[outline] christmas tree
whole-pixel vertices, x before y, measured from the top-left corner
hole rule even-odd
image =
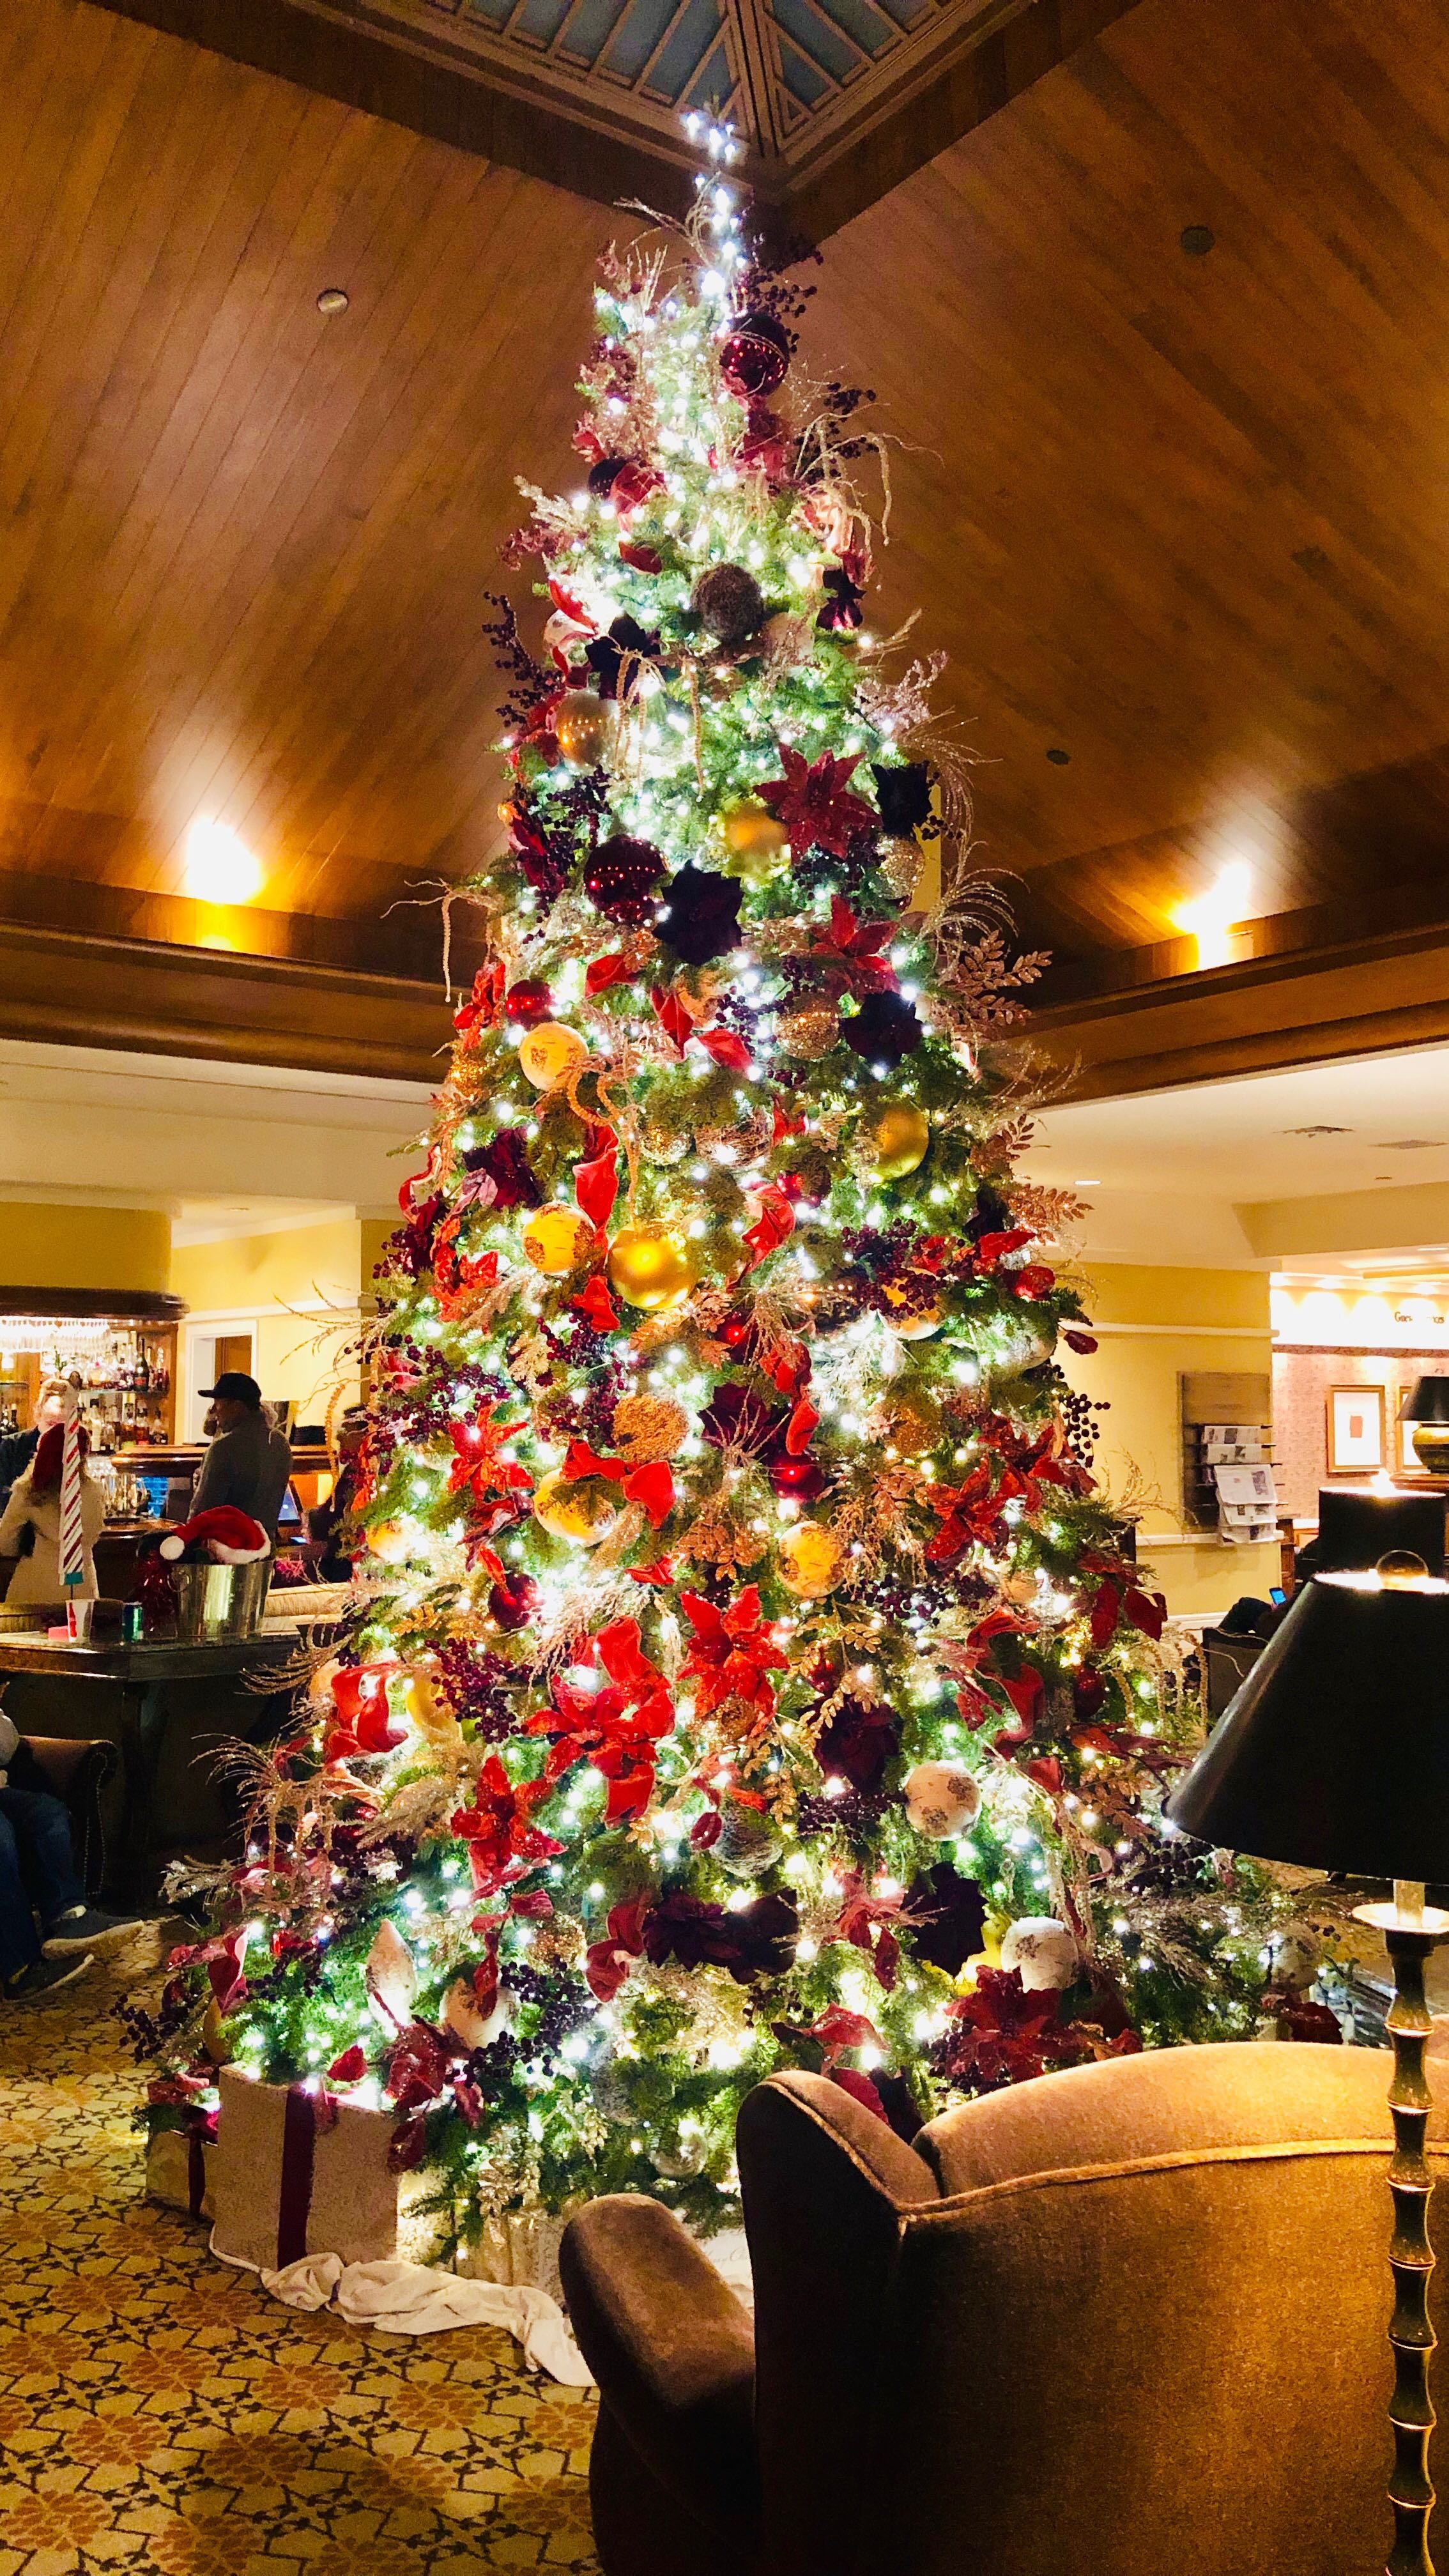
[[[1170,1837],[1160,1796],[1192,1733],[1154,1593],[1090,1472],[1090,1410],[1057,1367],[1058,1338],[1091,1349],[1080,1299],[1046,1259],[1041,1232],[1065,1214],[1017,1176],[1031,1094],[1008,1032],[1038,960],[1012,960],[989,888],[965,875],[965,762],[927,702],[937,672],[864,628],[872,537],[865,499],[884,457],[849,389],[809,378],[798,340],[805,292],[748,253],[728,131],[710,127],[695,219],[607,262],[583,387],[581,488],[534,504],[510,559],[539,569],[533,650],[501,599],[491,628],[508,674],[506,852],[472,888],[487,946],[382,1278],[360,1520],[368,1556],[350,1646],[314,1671],[303,1729],[256,1768],[251,1850],[220,1891],[214,1934],[177,1962],[159,2034],[171,2066],[199,2086],[216,2058],[392,2108],[398,2161],[431,2167],[437,2204],[464,2235],[493,2212],[625,2188],[657,2193],[706,2229],[732,2209],[732,2131],[742,2094],[780,2065],[825,2069],[906,2134],[953,2096],[1149,2043],[1249,2034],[1260,2017],[1279,1897],[1263,1878]]]

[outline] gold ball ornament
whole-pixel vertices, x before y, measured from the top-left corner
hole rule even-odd
[[[618,1507],[603,1479],[567,1482],[559,1472],[545,1477],[535,1491],[532,1514],[542,1527],[552,1535],[582,1546],[593,1546],[609,1535],[619,1517]]]
[[[658,1222],[623,1229],[615,1238],[607,1263],[609,1282],[628,1303],[647,1312],[678,1301],[694,1285],[699,1269],[693,1249],[681,1230]]]
[[[839,1014],[831,1004],[813,1001],[783,1014],[777,1025],[777,1041],[781,1051],[787,1055],[809,1061],[820,1059],[833,1049],[839,1039]]]
[[[908,1311],[906,1291],[896,1283],[887,1282],[883,1289],[888,1306],[893,1310],[888,1319],[897,1337],[904,1341],[919,1341],[930,1337],[940,1330],[944,1317],[939,1303],[934,1302],[923,1310]]]
[[[925,856],[918,842],[911,836],[891,836],[883,841],[877,851],[876,864],[890,891],[897,899],[909,903],[914,893],[925,862]]]
[[[410,1541],[401,1524],[395,1521],[386,1521],[369,1527],[366,1533],[366,1542],[369,1552],[385,1564],[396,1566],[406,1562],[410,1553]]]
[[[586,770],[598,767],[607,757],[613,743],[617,718],[616,702],[604,700],[591,690],[576,689],[565,692],[556,706],[552,728],[564,761],[571,769]]]
[[[203,2017],[201,2036],[202,2051],[214,2066],[220,2068],[233,2062],[236,2053],[228,2036],[226,2022],[214,1997],[207,2004]]]
[[[884,1408],[888,1440],[902,1458],[915,1459],[927,1454],[941,1437],[942,1423],[939,1408],[933,1397],[922,1387],[909,1385],[889,1392]]]
[[[725,809],[720,820],[725,852],[724,872],[750,886],[761,886],[783,871],[790,859],[790,843],[787,828],[773,816],[758,798],[746,796]]]
[[[561,1206],[550,1206],[536,1212],[530,1219],[523,1236],[523,1251],[533,1267],[547,1276],[564,1276],[572,1270],[587,1251],[594,1231],[578,1212]]]
[[[528,1030],[520,1042],[518,1053],[520,1067],[529,1082],[541,1091],[557,1088],[580,1070],[587,1060],[588,1051],[585,1042],[576,1032],[557,1022],[545,1021]]]
[[[778,1541],[777,1551],[781,1581],[790,1592],[801,1599],[827,1595],[840,1580],[846,1565],[846,1550],[834,1532],[818,1522],[804,1520],[787,1530]]]
[[[925,1160],[931,1141],[930,1124],[924,1112],[912,1102],[897,1102],[883,1108],[867,1123],[866,1138],[873,1171],[880,1182],[894,1182],[914,1173]]]

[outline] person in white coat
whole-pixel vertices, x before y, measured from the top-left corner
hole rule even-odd
[[[29,1467],[17,1478],[0,1519],[0,1558],[20,1559],[5,1598],[10,1603],[61,1604],[69,1598],[95,1600],[97,1588],[93,1549],[104,1528],[104,1498],[84,1464],[90,1441],[81,1429],[81,1503],[84,1575],[82,1583],[68,1593],[61,1580],[59,1561],[60,1487],[64,1432],[57,1424],[44,1433]]]

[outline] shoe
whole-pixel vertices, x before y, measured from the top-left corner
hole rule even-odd
[[[93,1951],[113,1948],[130,1937],[140,1928],[139,1918],[122,1918],[86,1905],[62,1916],[44,1933],[42,1947],[47,1958],[61,1958],[83,1950]]]
[[[5,2000],[11,2002],[30,2002],[51,1994],[84,1976],[94,1964],[93,1957],[87,1955],[77,1959],[41,1959],[32,1963],[3,1985]]]

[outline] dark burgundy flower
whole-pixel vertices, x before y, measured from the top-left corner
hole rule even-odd
[[[844,1776],[858,1791],[872,1792],[878,1789],[886,1766],[899,1747],[899,1721],[890,1706],[851,1695],[843,1699],[817,1737],[814,1750],[823,1774]]]
[[[921,1044],[924,1032],[912,1004],[897,992],[881,991],[868,994],[856,1013],[842,1022],[842,1034],[851,1049],[870,1064],[893,1068]]]
[[[823,580],[824,599],[816,620],[817,629],[825,632],[857,630],[863,625],[863,588],[854,581],[842,566],[827,569]]]
[[[647,632],[631,616],[621,615],[613,621],[606,634],[593,639],[585,646],[585,657],[595,675],[599,694],[603,699],[628,698],[637,684],[642,661],[657,656],[661,645],[658,632]]]
[[[543,1205],[543,1194],[529,1166],[522,1132],[514,1127],[499,1130],[486,1146],[470,1148],[462,1157],[465,1168],[471,1172],[486,1172],[493,1181],[497,1191],[496,1205],[501,1209],[519,1206],[534,1208]]]
[[[665,1894],[649,1914],[644,1929],[644,1954],[656,1966],[673,1959],[690,1970],[707,1963],[725,1967],[738,1983],[747,1983],[754,1975],[781,1975],[790,1963],[799,1920],[790,1900],[777,1896],[762,1896],[736,1913],[695,1898],[679,1888]]]
[[[930,772],[926,763],[872,766],[882,827],[892,836],[906,836],[931,819]]]
[[[687,864],[671,879],[665,890],[663,907],[655,925],[657,936],[686,963],[702,966],[738,945],[742,887],[738,881]]]
[[[733,1444],[750,1454],[755,1453],[782,1432],[788,1419],[788,1409],[770,1407],[760,1395],[735,1380],[721,1384],[700,1416],[700,1430],[707,1443],[718,1448]]]
[[[981,1951],[986,1909],[982,1892],[976,1881],[963,1877],[948,1860],[916,1874],[904,1900],[914,1954],[952,1976],[959,1974],[966,1961]]]

